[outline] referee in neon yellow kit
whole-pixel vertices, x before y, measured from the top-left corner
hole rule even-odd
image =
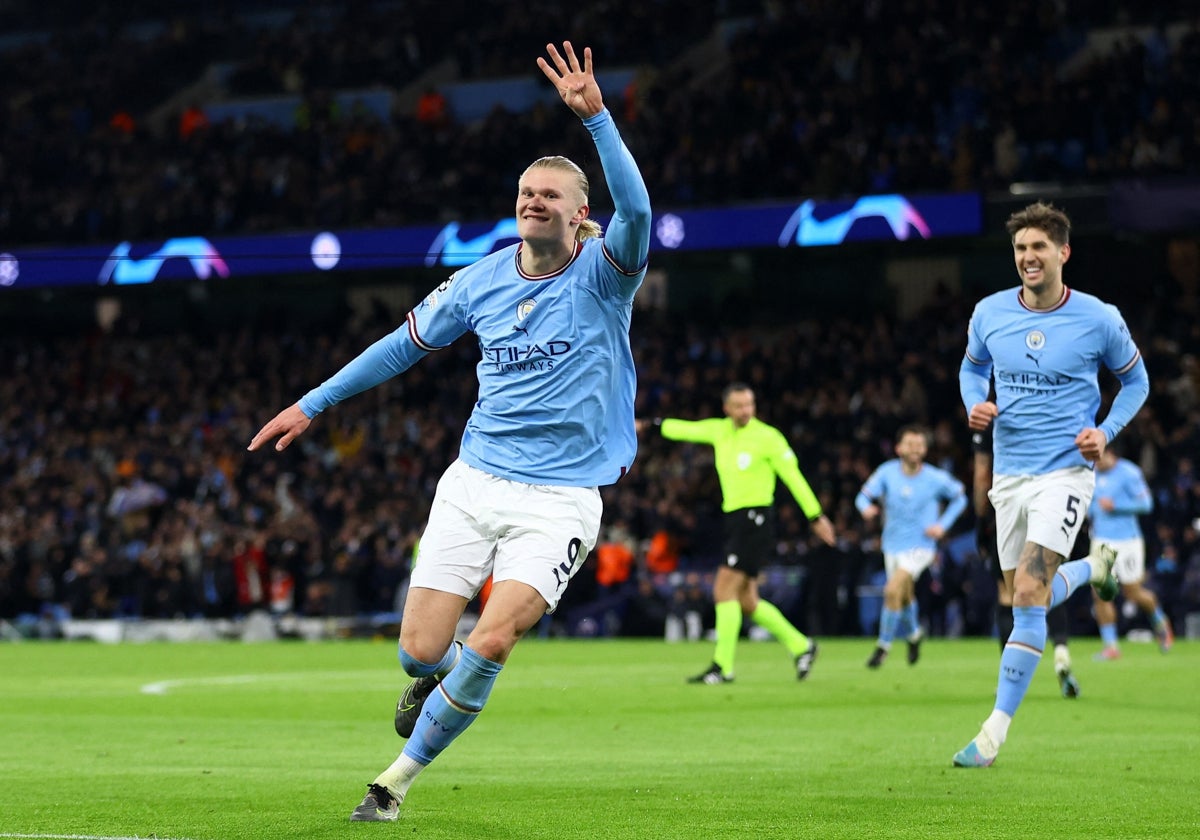
[[[777,478],[787,486],[819,538],[831,547],[835,542],[834,528],[798,467],[796,455],[780,430],[757,419],[754,391],[745,383],[732,383],[722,391],[724,417],[692,421],[677,419],[637,420],[638,431],[656,426],[665,439],[712,445],[722,494],[725,519],[726,561],[716,574],[713,590],[717,640],[712,666],[688,681],[712,685],[733,682],[736,650],[744,614],[769,632],[789,649],[799,679],[807,678],[817,654],[817,643],[800,632],[773,604],[759,597],[757,575],[772,551],[774,539],[774,498]]]

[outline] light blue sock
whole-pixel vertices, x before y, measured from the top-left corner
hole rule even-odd
[[[422,764],[429,764],[460,734],[473,722],[486,703],[496,679],[503,666],[480,655],[464,645],[459,663],[425,701],[416,726],[403,751],[405,755]]]
[[[1014,624],[1013,631],[1001,657],[995,709],[1012,717],[1024,698],[1042,654],[1046,638],[1046,607],[1013,607]]]
[[[445,675],[455,664],[459,655],[459,643],[453,641],[441,659],[435,663],[427,663],[412,657],[402,646],[398,646],[398,659],[402,667],[407,674],[414,677],[422,677],[434,674]]]
[[[880,630],[877,643],[879,647],[889,648],[896,632],[898,621],[899,623],[902,614],[898,611],[889,609],[885,607],[882,611],[880,622]]]
[[[1114,623],[1099,624],[1099,630],[1100,636],[1105,647],[1114,648],[1118,646],[1118,640],[1117,625]]]
[[[901,632],[908,638],[920,630],[918,603],[915,598],[904,608],[902,614],[905,627]]]
[[[1091,578],[1091,564],[1085,559],[1065,562],[1060,565],[1053,579],[1051,589],[1052,594],[1050,608],[1054,608],[1067,599],[1079,587],[1088,583]]]
[[[1162,627],[1166,621],[1166,617],[1165,614],[1160,606],[1156,606],[1151,619],[1153,627],[1156,628]]]

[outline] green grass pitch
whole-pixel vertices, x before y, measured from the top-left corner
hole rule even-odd
[[[984,770],[953,769],[950,756],[973,736],[992,707],[998,652],[992,640],[928,641],[920,665],[908,667],[901,650],[878,672],[864,668],[871,640],[826,639],[810,680],[797,683],[782,646],[742,642],[735,683],[723,687],[684,684],[710,661],[711,645],[644,641],[525,641],[515,650],[482,717],[415,783],[396,823],[360,824],[346,820],[368,784],[401,750],[390,717],[404,683],[392,640],[269,644],[162,644],[22,643],[0,646],[0,838],[366,838],[635,838],[1148,838],[1200,838],[1200,644],[1182,641],[1165,657],[1152,646],[1127,643],[1119,662],[1094,663],[1097,639],[1077,639],[1072,646],[1082,697],[1061,699],[1049,657],[1043,662],[996,765]]]

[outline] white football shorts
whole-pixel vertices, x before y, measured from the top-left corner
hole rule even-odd
[[[1142,582],[1145,576],[1145,544],[1143,538],[1137,538],[1125,540],[1104,540],[1093,537],[1093,549],[1097,543],[1103,543],[1115,550],[1117,556],[1113,569],[1114,576],[1121,585],[1128,585]]]
[[[545,599],[548,613],[554,611],[570,579],[577,573],[598,539],[603,505],[598,488],[531,484],[498,477],[455,460],[439,480],[426,529],[420,541],[410,585],[474,598],[490,574],[494,583],[512,579],[530,585]]]
[[[915,548],[904,551],[884,554],[886,576],[890,579],[897,569],[905,570],[915,582],[926,569],[932,565],[936,556],[935,549]]]
[[[1094,492],[1095,478],[1091,468],[1081,466],[1057,470],[1041,475],[997,475],[988,496],[996,512],[999,562],[1003,571],[1016,570],[1025,542],[1033,542],[1069,560]]]

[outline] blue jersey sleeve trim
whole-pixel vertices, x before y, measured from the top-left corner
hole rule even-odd
[[[623,275],[630,277],[634,277],[640,274],[645,270],[648,263],[648,259],[635,269],[627,269],[621,266],[610,252],[605,244],[602,241],[602,252],[607,262],[617,271]]]
[[[1129,362],[1114,371],[1114,374],[1119,376],[1128,372],[1133,369],[1140,359],[1140,351],[1136,350]]]
[[[1149,393],[1149,377],[1139,352],[1135,357],[1131,367],[1116,373],[1121,386],[1115,397],[1105,420],[1099,426],[1110,443],[1133,418],[1144,403]]]
[[[969,355],[965,355],[961,365],[959,374],[960,394],[965,408],[968,413],[976,405],[987,400],[990,387],[990,366],[972,360]]]
[[[407,322],[409,337],[417,347],[427,352],[433,352],[444,348],[440,346],[430,344],[422,339],[419,334],[414,311],[410,311],[407,316]]]

